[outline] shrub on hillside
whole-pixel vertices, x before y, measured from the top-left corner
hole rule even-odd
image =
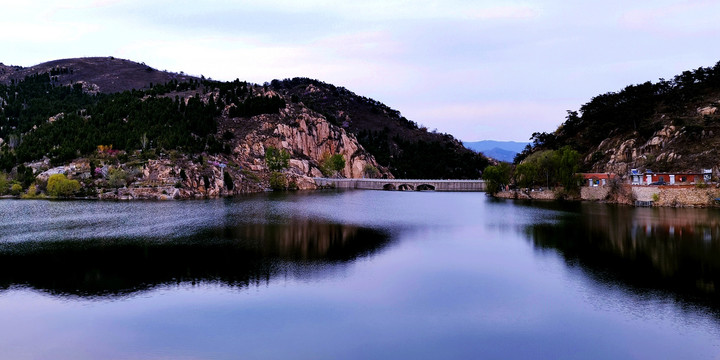
[[[287,187],[287,181],[286,176],[282,173],[278,171],[274,171],[270,174],[270,178],[269,180],[271,189],[276,190],[285,190]]]
[[[363,171],[364,177],[369,178],[378,178],[382,175],[381,174],[378,168],[371,164],[366,164],[363,169]]]
[[[329,153],[324,153],[321,158],[320,163],[320,169],[324,176],[333,176],[338,172],[345,168],[345,160],[342,154],[329,155]]]
[[[3,195],[9,190],[10,186],[7,176],[5,173],[0,173],[0,195]]]
[[[47,184],[47,189],[48,195],[56,197],[67,197],[71,196],[80,189],[80,183],[76,180],[70,180],[63,174],[54,174],[49,177]],[[34,185],[31,187],[35,193],[37,189]],[[29,188],[28,195],[31,193]]]
[[[13,183],[11,187],[10,188],[10,192],[11,194],[16,196],[19,195],[22,191],[22,186],[18,183]]]
[[[29,187],[26,193],[21,195],[22,200],[23,199],[33,199],[42,198],[45,196],[38,192],[37,186],[33,184],[34,185],[29,186]]]
[[[279,171],[288,167],[289,163],[290,154],[283,149],[278,149],[271,146],[266,148],[265,155],[266,164],[271,171]]]

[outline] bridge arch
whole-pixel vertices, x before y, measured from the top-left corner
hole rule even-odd
[[[413,191],[414,189],[413,185],[405,183],[404,184],[400,184],[397,189],[401,191]]]
[[[334,185],[339,188],[374,190],[406,190],[429,191],[486,191],[484,180],[436,179],[437,180],[429,179],[339,179],[315,178],[316,184],[320,186]]]
[[[421,184],[416,187],[417,192],[418,191],[432,191],[436,190],[435,186],[428,184]]]

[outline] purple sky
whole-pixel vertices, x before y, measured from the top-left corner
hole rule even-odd
[[[593,96],[640,82],[669,78],[686,70],[715,65],[720,59],[717,37],[720,33],[720,2],[714,1],[525,1],[375,1],[351,2],[314,0],[306,1],[51,1],[0,1],[4,19],[0,24],[0,63],[28,66],[55,59],[86,56],[114,56],[142,62],[159,69],[201,75],[219,80],[240,79],[258,83],[295,76],[316,78],[378,100],[400,111],[410,120],[467,141],[488,139],[526,141],[534,131],[553,131],[563,122],[567,110],[576,110]]]

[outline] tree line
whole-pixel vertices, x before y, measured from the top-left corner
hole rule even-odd
[[[276,113],[286,105],[280,97],[252,96],[252,86],[240,81],[224,83],[206,81],[179,83],[175,80],[162,84],[155,85],[145,91],[135,90],[111,94],[92,94],[84,92],[80,83],[70,86],[55,85],[48,73],[25,77],[23,81],[0,86],[0,138],[5,139],[0,149],[0,169],[8,172],[18,164],[38,160],[46,156],[56,165],[93,152],[100,145],[112,145],[115,150],[131,151],[147,147],[196,153],[205,152],[216,153],[227,150],[222,144],[222,139],[216,138],[217,120],[226,105],[230,105],[234,116],[252,116],[265,113]],[[169,92],[196,89],[200,91],[214,91],[218,88],[220,92],[217,102],[214,96],[205,97],[198,93],[188,98],[163,96]]]
[[[555,150],[563,146],[569,146],[584,154],[605,139],[613,134],[631,131],[636,131],[640,138],[647,139],[663,126],[664,122],[654,116],[658,112],[677,114],[676,123],[683,124],[682,116],[687,114],[687,105],[697,101],[710,94],[717,92],[720,87],[720,61],[712,67],[701,67],[695,70],[685,71],[669,80],[661,79],[654,83],[649,81],[641,84],[630,85],[617,92],[610,92],[593,97],[590,101],[582,105],[578,111],[568,111],[565,122],[554,133],[536,132],[531,137],[532,144],[519,154],[515,161],[517,163],[536,150],[543,149]]]
[[[522,189],[543,188],[550,189],[561,187],[564,191],[562,195],[568,194],[573,195],[579,190],[581,179],[578,174],[580,168],[581,156],[579,152],[566,145],[557,150],[545,150],[535,152],[513,167],[508,163],[501,162],[497,165],[487,167],[483,174],[483,178],[487,183],[488,192],[494,194],[503,190],[507,185]]]

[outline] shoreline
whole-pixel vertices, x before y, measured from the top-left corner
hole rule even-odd
[[[590,201],[628,205],[638,207],[686,207],[690,208],[697,207],[719,207],[720,205],[715,199],[720,198],[720,189],[713,186],[701,187],[682,185],[662,185],[658,186],[648,185],[634,185],[624,184],[619,188],[614,189],[609,186],[589,187],[581,187],[580,196],[565,198],[569,201]],[[559,199],[555,190],[529,191],[512,190],[500,192],[492,196],[499,198],[512,199],[541,200],[546,201]]]
[[[319,187],[312,189],[299,189],[293,190],[275,191],[268,189],[257,191],[215,195],[207,196],[189,196],[191,197],[177,196],[174,197],[169,194],[162,194],[158,195],[153,192],[150,196],[133,196],[129,195],[133,189],[139,189],[144,190],[147,188],[120,188],[120,197],[114,192],[101,194],[100,196],[70,197],[54,197],[43,194],[35,197],[22,197],[22,195],[1,195],[0,200],[37,200],[60,201],[72,201],[76,200],[91,201],[159,201],[163,202],[168,201],[178,201],[220,199],[227,198],[233,198],[273,192],[282,193],[293,193],[315,191],[335,190],[335,188],[329,187]]]

